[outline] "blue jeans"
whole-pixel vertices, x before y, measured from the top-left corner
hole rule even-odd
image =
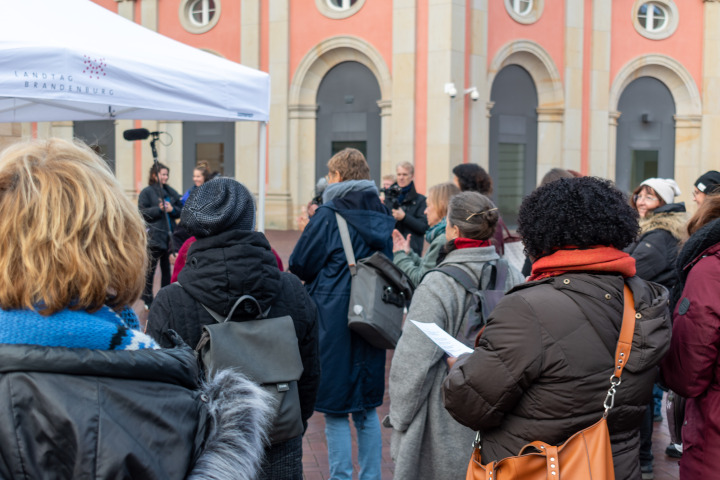
[[[379,418],[375,408],[351,414],[356,431],[358,447],[358,459],[360,467],[359,480],[381,480],[381,472],[382,442]],[[329,466],[331,480],[351,480],[353,471],[351,435],[350,426],[348,415],[339,415],[325,414],[325,432],[328,449]]]

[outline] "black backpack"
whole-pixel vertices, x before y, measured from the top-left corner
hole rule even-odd
[[[209,379],[219,369],[233,368],[237,369],[272,395],[276,411],[270,435],[270,444],[276,444],[301,435],[303,431],[298,387],[298,383],[303,371],[303,366],[293,321],[290,315],[274,318],[269,316],[269,310],[263,313],[255,298],[249,295],[244,295],[237,300],[226,318],[202,304],[204,308],[218,323],[203,326],[203,332],[196,349],[200,363]],[[252,319],[237,321],[232,319],[234,312],[242,304],[240,311],[250,313]]]
[[[487,321],[490,314],[505,293],[505,286],[509,271],[508,262],[502,258],[496,261],[487,262],[482,269],[479,281],[480,285],[476,284],[474,279],[462,269],[454,265],[441,265],[425,273],[437,271],[449,276],[459,283],[471,297],[470,307],[466,313],[467,321],[461,322],[460,329],[454,338],[472,348],[475,344],[475,340],[478,334]],[[481,287],[483,278],[489,275],[489,280],[485,288]],[[465,330],[461,331],[463,322],[465,326]]]

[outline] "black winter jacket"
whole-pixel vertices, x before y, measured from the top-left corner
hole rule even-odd
[[[144,188],[141,192],[138,198],[138,206],[142,215],[148,226],[148,243],[149,247],[163,250],[167,250],[172,248],[171,236],[174,229],[176,219],[180,218],[181,212],[183,206],[178,193],[171,187],[167,185],[163,185],[163,193],[165,197],[171,203],[173,208],[172,212],[167,213],[162,211],[160,207],[160,187],[158,183]]]
[[[164,350],[108,351],[0,344],[0,472],[1,479],[122,479],[177,480],[206,474],[210,478],[234,479],[239,471],[252,478],[259,467],[263,451],[263,442],[270,412],[263,404],[267,395],[242,376],[226,371],[216,376],[216,384],[206,385],[201,389],[198,366],[193,351],[184,345]],[[237,454],[224,454],[220,463],[216,451],[232,452],[234,447]],[[236,392],[232,401],[225,395],[229,392]]]
[[[426,205],[426,197],[416,192],[413,181],[409,192],[405,196],[399,206],[405,211],[405,216],[403,220],[396,222],[395,228],[405,237],[411,233],[411,247],[418,255],[422,255],[424,244],[424,236],[429,227],[425,213]],[[393,209],[393,199],[386,196],[384,203],[389,209]],[[396,183],[393,187],[397,187]]]
[[[681,243],[687,236],[685,229],[687,220],[684,203],[677,203],[665,205],[656,209],[640,220],[640,235],[637,241],[625,249],[636,261],[637,276],[646,280],[659,283],[672,291],[678,279],[675,269],[675,264]]]
[[[454,418],[464,425],[481,432],[483,462],[492,461],[518,454],[524,445],[537,439],[557,446],[580,430],[600,420],[613,369],[615,351],[623,315],[623,277],[612,274],[568,273],[515,286],[496,306],[474,352],[460,357],[444,381],[445,406]],[[608,419],[617,480],[639,479],[639,426],[651,397],[657,365],[670,346],[670,315],[667,307],[668,293],[665,288],[635,276],[626,280],[634,295],[636,311],[642,316],[636,322],[631,352]]]
[[[292,274],[280,271],[267,239],[262,233],[231,230],[212,237],[197,239],[189,250],[185,266],[178,276],[178,284],[172,284],[161,289],[154,300],[149,314],[147,332],[164,347],[169,344],[168,332],[173,329],[194,349],[202,334],[202,326],[216,323],[202,304],[224,316],[228,315],[236,300],[243,295],[251,295],[257,300],[264,312],[270,307],[270,317],[290,315],[294,323],[304,370],[298,384],[302,415],[305,424],[313,413],[320,374],[318,351],[318,327],[316,306],[297,277]],[[238,308],[235,315],[242,314]]]

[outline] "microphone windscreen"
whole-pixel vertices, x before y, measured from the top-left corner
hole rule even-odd
[[[150,135],[149,130],[145,128],[140,128],[136,129],[131,129],[123,131],[123,136],[125,140],[132,141],[139,140],[143,140],[147,139]]]

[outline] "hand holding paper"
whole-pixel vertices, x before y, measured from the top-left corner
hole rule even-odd
[[[434,323],[430,323],[418,322],[414,320],[409,320],[415,325],[431,340],[447,353],[449,356],[454,357],[467,353],[471,353],[474,351],[451,336]]]

